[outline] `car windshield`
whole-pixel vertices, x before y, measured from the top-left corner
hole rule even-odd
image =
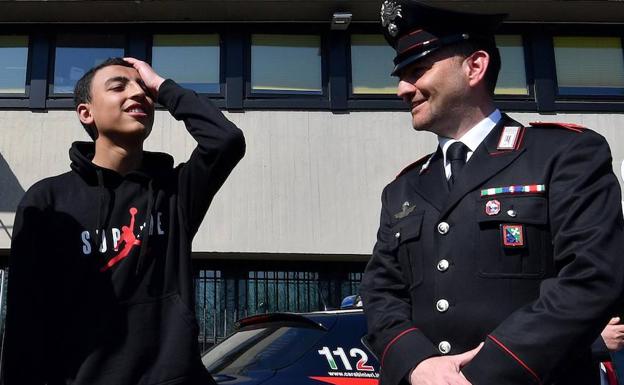
[[[203,364],[211,373],[244,374],[248,371],[263,370],[275,370],[285,367],[297,360],[319,340],[325,332],[322,330],[295,323],[270,323],[245,327],[238,331],[206,353],[202,359]]]

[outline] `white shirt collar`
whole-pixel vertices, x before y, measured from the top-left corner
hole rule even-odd
[[[496,108],[491,114],[469,130],[458,140],[446,137],[438,136],[439,145],[443,152],[444,162],[447,178],[450,177],[450,164],[446,158],[446,153],[451,144],[460,141],[466,145],[469,149],[467,156],[467,161],[468,161],[476,149],[498,123],[501,120],[502,116],[501,112]]]

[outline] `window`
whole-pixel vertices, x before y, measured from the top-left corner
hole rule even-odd
[[[498,95],[529,95],[527,84],[523,42],[521,35],[496,35],[496,42],[500,52],[502,64],[495,92]]]
[[[200,93],[220,93],[220,58],[219,35],[153,35],[152,62],[153,67],[161,76],[172,79],[184,87],[192,89]]]
[[[617,95],[624,96],[624,54],[622,50],[622,40],[618,37],[598,37],[560,36],[553,38],[556,66],[557,79],[560,95],[604,95],[613,96]]]
[[[318,95],[322,94],[322,82],[320,36],[314,35],[270,35],[256,34],[252,36],[251,57],[251,92],[263,94],[303,94]]]
[[[362,94],[396,94],[397,84],[397,79],[390,75],[394,67],[392,59],[395,55],[395,51],[390,47],[381,35],[351,35],[351,67],[352,79],[351,91],[353,95]]]
[[[77,81],[91,68],[111,57],[124,57],[125,38],[120,35],[76,35],[62,34],[57,36],[56,45],[54,67],[54,81],[51,91],[54,94],[71,94]]]
[[[0,94],[26,94],[26,74],[28,55],[28,36],[0,36]]]

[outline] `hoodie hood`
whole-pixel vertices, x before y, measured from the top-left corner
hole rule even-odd
[[[71,162],[71,169],[77,173],[90,185],[98,184],[98,171],[99,169],[106,178],[106,182],[111,179],[124,179],[121,175],[114,171],[100,167],[92,163],[95,152],[95,142],[74,142],[69,151],[69,155]],[[130,177],[135,175],[147,179],[153,179],[167,172],[173,168],[173,159],[170,155],[163,153],[143,151],[143,162],[139,168],[128,173],[125,177]]]

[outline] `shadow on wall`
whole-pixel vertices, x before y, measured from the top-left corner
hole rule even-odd
[[[14,212],[16,208],[25,192],[14,174],[1,154],[0,155],[0,212]]]

